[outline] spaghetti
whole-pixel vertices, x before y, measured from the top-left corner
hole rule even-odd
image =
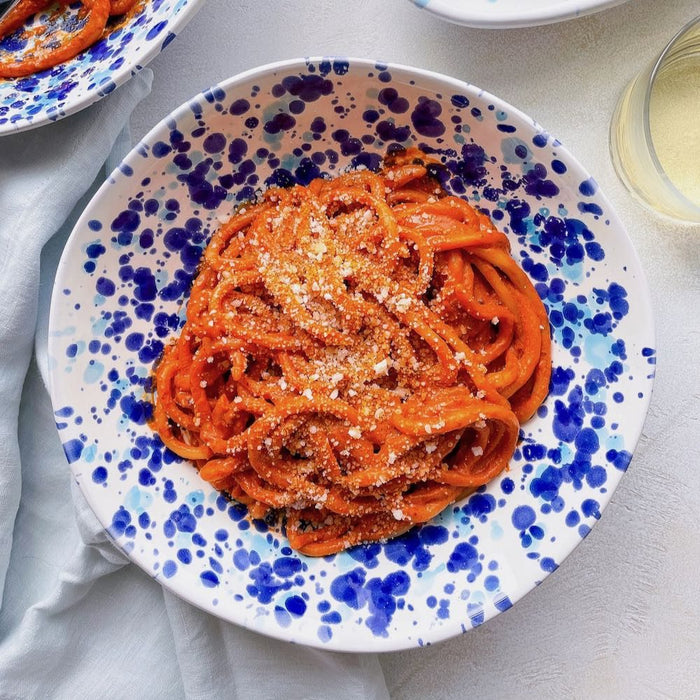
[[[0,78],[11,78],[20,77],[51,68],[74,57],[114,29],[109,23],[110,16],[121,16],[135,9],[139,0],[82,0],[76,15],[63,22],[59,22],[59,17],[70,3],[70,0],[19,0],[0,20],[0,39],[10,35],[15,35],[10,45],[23,47],[22,51],[0,51]],[[45,19],[31,26],[24,25],[32,17],[43,10],[48,13]]]
[[[205,251],[187,306],[186,322],[177,340],[166,348],[155,372],[154,426],[167,448],[195,463],[202,478],[245,505],[254,519],[281,513],[291,547],[306,555],[323,556],[363,543],[394,537],[425,521],[505,469],[515,449],[521,423],[534,413],[547,394],[551,364],[549,327],[545,309],[529,279],[510,256],[508,238],[465,201],[446,194],[430,176],[426,156],[413,149],[387,158],[382,172],[358,171],[288,189],[269,189],[259,202],[243,206],[214,234]]]

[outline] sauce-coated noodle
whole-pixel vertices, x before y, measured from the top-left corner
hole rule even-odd
[[[0,39],[14,34],[10,46],[20,46],[20,50],[0,50],[0,78],[14,78],[26,76],[39,71],[46,70],[71,59],[115,28],[108,25],[109,16],[121,16],[136,9],[138,0],[82,0],[76,14],[67,20],[59,21],[72,0],[19,0],[16,5],[10,7],[0,20]],[[26,24],[29,19],[44,10],[48,13],[46,21],[32,25]]]
[[[258,203],[244,206],[212,236],[191,291],[185,324],[177,340],[167,347],[155,372],[154,426],[169,449],[195,463],[202,478],[246,505],[253,519],[281,513],[291,547],[307,555],[324,556],[360,543],[388,539],[432,518],[450,504],[503,471],[515,450],[520,424],[534,413],[547,394],[551,364],[549,326],[545,308],[528,278],[510,256],[508,238],[465,201],[446,194],[430,176],[428,157],[414,150],[388,157],[381,172],[358,171],[288,189],[269,189]]]

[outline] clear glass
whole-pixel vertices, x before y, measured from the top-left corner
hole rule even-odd
[[[663,215],[682,221],[700,223],[700,16],[682,27],[654,61],[631,82],[620,97],[611,122],[610,145],[612,160],[619,177],[634,196],[646,206]]]

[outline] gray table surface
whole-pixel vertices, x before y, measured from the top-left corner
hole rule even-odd
[[[631,466],[596,527],[553,576],[507,612],[463,636],[430,648],[383,654],[381,661],[392,698],[661,697],[687,698],[700,696],[700,611],[698,573],[700,566],[700,420],[700,324],[696,310],[700,307],[700,226],[682,226],[658,219],[635,202],[617,179],[608,154],[609,119],[619,94],[631,77],[662,48],[676,30],[700,11],[697,0],[634,0],[597,14],[548,26],[522,29],[480,30],[448,24],[404,0],[253,1],[209,0],[176,41],[150,65],[156,74],[152,94],[137,108],[132,125],[137,140],[170,111],[201,90],[240,71],[277,60],[314,55],[346,55],[401,63],[443,72],[485,88],[529,114],[565,144],[594,176],[624,223],[640,257],[650,286],[657,331],[658,365],[650,412]]]

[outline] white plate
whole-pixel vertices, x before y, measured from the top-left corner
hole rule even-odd
[[[546,24],[575,18],[590,14],[621,4],[627,0],[411,0],[414,4],[442,18],[455,23],[474,27],[491,28],[521,27]]]
[[[59,266],[52,302],[49,348],[52,396],[58,427],[74,476],[101,522],[130,558],[170,590],[215,615],[274,637],[336,650],[388,650],[428,644],[466,631],[509,607],[556,569],[596,522],[627,467],[640,433],[651,393],[655,354],[648,293],[639,264],[620,222],[592,178],[555,138],[517,109],[471,85],[427,71],[360,60],[313,60],[280,63],[244,73],[194,98],[155,127],[104,184],[77,223]],[[149,377],[163,344],[177,331],[190,282],[207,239],[236,204],[270,183],[305,182],[322,172],[332,175],[348,165],[376,166],[390,143],[434,149],[451,173],[447,186],[483,208],[511,238],[513,253],[533,279],[548,309],[554,342],[552,390],[543,407],[523,426],[521,442],[507,472],[428,524],[394,540],[315,560],[293,553],[283,536],[246,520],[244,509],[226,501],[199,477],[192,465],[169,454],[147,424]]]
[[[23,78],[7,79],[0,78],[0,136],[20,132],[50,123],[81,110],[104,97],[144,67],[170,43],[203,4],[204,0],[145,0],[144,8],[126,23],[72,59],[53,68]],[[0,40],[0,51],[2,53],[4,40]]]

